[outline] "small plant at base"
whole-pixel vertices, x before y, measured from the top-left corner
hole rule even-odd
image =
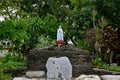
[[[103,63],[102,59],[98,57],[98,58],[93,59],[93,61],[92,62],[95,67],[100,68],[101,67]]]

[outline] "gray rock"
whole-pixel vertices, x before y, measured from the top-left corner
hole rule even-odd
[[[46,64],[47,72],[47,78],[48,80],[52,80],[56,79],[61,80],[66,79],[67,80],[71,80],[72,76],[72,66],[68,58],[66,57],[62,57],[58,58],[50,57],[47,62]]]
[[[74,80],[101,80],[99,76],[97,75],[83,75],[85,74],[81,75],[77,78]]]
[[[120,80],[120,75],[102,75],[101,78],[103,80]]]
[[[33,80],[28,78],[22,77],[16,77],[12,79],[15,80]]]
[[[26,77],[31,78],[40,78],[45,76],[45,72],[43,71],[27,71],[25,75]]]

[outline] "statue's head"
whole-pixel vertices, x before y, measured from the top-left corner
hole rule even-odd
[[[63,27],[59,26],[59,30],[60,29]]]

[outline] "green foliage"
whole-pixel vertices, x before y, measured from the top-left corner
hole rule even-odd
[[[12,20],[6,20],[2,22],[0,22],[0,29],[1,27],[0,32],[0,38],[1,36],[0,40],[2,41],[6,40],[4,41],[8,40],[11,41],[12,45],[13,44],[9,49],[10,49],[12,48],[14,51],[15,47],[18,54],[20,52],[18,52],[21,47],[21,46],[23,43],[24,40],[25,44],[28,44],[29,42],[30,37],[28,36],[27,29],[28,24],[26,20],[27,19],[19,19],[15,20],[11,19]],[[14,48],[13,46],[14,44]]]
[[[89,45],[100,46],[99,42],[103,33],[104,30],[107,25],[111,25],[115,28],[118,28],[120,25],[119,23],[120,19],[120,8],[119,3],[120,5],[120,0],[29,0],[31,1],[25,0],[6,0],[8,1],[1,0],[0,7],[0,15],[6,17],[4,22],[0,22],[0,40],[9,40],[14,44],[16,49],[17,49],[17,53],[21,53],[25,52],[25,53],[29,52],[29,50],[37,46],[37,47],[41,47],[49,44],[56,39],[56,33],[58,26],[62,26],[64,33],[64,37],[66,44],[69,39],[70,39],[76,43],[82,48],[84,49],[88,49],[90,50]],[[85,34],[84,36],[85,31],[92,28],[92,27],[96,27],[96,26],[101,28],[102,30],[97,29],[95,30],[88,31],[89,35],[88,40],[91,43],[88,45],[86,42],[82,41],[86,36]],[[115,50],[113,52],[117,49],[114,48],[119,48],[117,46],[116,47],[117,43],[114,39],[113,41],[110,35],[109,45],[113,47]],[[42,35],[43,36],[45,40],[43,44],[39,44],[39,39]],[[92,42],[92,38],[90,41],[91,32],[95,33],[94,34],[94,38],[96,40]],[[72,40],[73,37],[77,38],[74,40],[75,39]],[[19,52],[21,48],[23,51]],[[106,43],[105,44],[103,43],[105,47]],[[103,16],[105,17],[100,17]]]
[[[99,68],[103,66],[103,63],[102,59],[98,57],[99,58],[95,58],[92,62],[95,67]]]
[[[15,50],[15,52],[20,54],[20,53],[24,54],[28,53],[30,49],[35,48],[35,45],[39,43],[39,38],[42,36],[47,39],[50,39],[47,41],[51,42],[50,41],[56,40],[57,30],[60,25],[61,25],[65,33],[65,40],[66,42],[69,37],[68,37],[70,33],[71,32],[67,32],[69,31],[67,30],[69,26],[67,26],[67,22],[65,21],[63,21],[59,22],[56,17],[50,14],[47,14],[46,17],[42,18],[36,17],[32,17],[24,19],[24,18],[13,20],[12,19],[3,21],[4,22],[0,22],[0,36],[1,36],[0,40],[10,40],[11,42],[14,46],[15,47],[10,47],[14,52]],[[39,44],[39,46],[43,46],[44,42],[43,44]]]
[[[25,30],[27,28],[25,28],[27,24],[25,20],[21,19],[17,20],[7,20],[0,23],[1,27],[0,25],[1,30],[0,28],[0,33],[1,39],[5,40],[6,38],[6,40],[9,39],[13,41],[13,42],[17,41],[20,42],[23,38],[26,39],[27,38]]]
[[[6,56],[0,59],[0,68],[2,68],[4,70],[8,69],[12,69],[21,68],[26,66],[26,63],[23,57],[20,57],[16,55],[17,56],[14,56],[8,53],[7,55],[6,53]]]
[[[74,7],[78,7],[79,3],[77,0],[70,0],[72,6]]]
[[[19,68],[26,67],[26,63],[23,57],[18,56],[14,56],[8,53],[9,54],[4,55],[6,56],[2,58],[0,58],[0,80],[6,80],[10,78],[11,78],[11,74],[6,74],[5,75],[4,70],[12,69],[16,69]]]
[[[81,40],[77,41],[77,47],[82,48],[80,49],[90,50],[91,52],[91,45],[87,42],[84,40]]]
[[[49,37],[47,38],[44,36],[40,36],[39,38],[38,36],[38,40],[39,42],[35,45],[38,49],[39,48],[51,45],[55,45],[55,40],[51,40]]]
[[[117,24],[116,28],[117,27],[119,26],[118,22],[120,18],[119,19],[120,13],[120,11],[118,11],[120,8],[119,3],[120,5],[120,1],[118,0],[101,0],[103,1],[99,0],[94,0],[93,3],[97,10],[99,14],[99,15],[104,16],[105,16],[105,18],[109,20],[109,23],[113,25]]]
[[[98,58],[94,58],[92,62],[95,68],[105,69],[111,71],[115,71],[120,72],[120,66],[111,66],[108,64],[107,64],[104,62],[103,61],[101,58],[97,57]]]
[[[46,17],[45,17],[40,21],[41,29],[45,32],[41,33],[43,32],[40,33],[46,36],[48,36],[52,39],[56,39],[56,32],[58,28],[60,25],[55,16],[51,15],[52,14],[47,14]],[[62,23],[62,22],[61,21],[61,23]],[[64,26],[63,25],[63,27],[64,27]]]
[[[102,28],[100,29],[104,29],[105,25],[106,27],[108,23],[106,19],[102,16],[100,20],[99,21],[99,26]]]
[[[112,66],[108,68],[108,70],[115,71],[116,71],[120,72],[120,66]]]
[[[12,77],[11,76],[10,74],[5,74],[4,75],[3,70],[0,69],[0,80],[6,80]]]
[[[111,55],[111,52],[114,53],[118,52],[118,54],[120,50],[118,49],[120,44],[118,38],[117,32],[113,28],[109,29],[105,28],[107,25],[111,25],[115,28],[116,28],[120,27],[120,22],[119,24],[120,18],[120,8],[119,3],[120,5],[120,0],[28,0],[6,0],[8,1],[1,0],[0,3],[0,15],[4,16],[5,17],[5,21],[0,22],[0,41],[6,40],[10,40],[14,47],[11,47],[13,52],[16,50],[16,53],[28,53],[30,49],[37,47],[38,48],[53,44],[55,44],[57,30],[60,25],[62,26],[64,33],[64,37],[66,44],[69,39],[70,39],[76,43],[77,47],[84,49],[90,50],[94,47],[96,51],[96,52],[100,50],[101,51],[99,57],[101,57],[102,58],[95,59],[93,62],[95,66],[103,68],[112,70],[113,69],[119,70],[120,68],[114,67],[109,67],[109,65],[102,62],[102,59],[105,58],[107,59],[111,57],[106,55]],[[26,64],[23,59],[22,59],[17,56],[14,56],[9,54],[4,58],[0,59],[0,68],[7,69],[21,67],[25,66]],[[110,54],[106,54],[107,50],[108,51],[108,47],[110,50]],[[84,38],[87,37],[85,42]],[[0,75],[2,75],[2,71],[1,73]],[[94,29],[90,29],[93,28],[94,26]],[[103,17],[100,16],[105,16]],[[85,34],[86,31],[86,36]]]

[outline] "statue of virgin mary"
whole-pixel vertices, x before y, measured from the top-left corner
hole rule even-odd
[[[62,27],[60,25],[57,31],[57,41],[56,42],[59,47],[61,47],[64,41],[64,37]]]

